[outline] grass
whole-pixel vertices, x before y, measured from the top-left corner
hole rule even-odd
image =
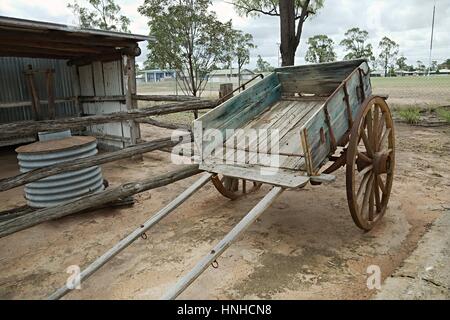
[[[444,120],[448,123],[450,123],[450,110],[446,110],[445,108],[438,108],[436,111],[438,117]]]
[[[409,124],[415,124],[419,123],[420,119],[420,109],[416,107],[409,107],[407,108],[401,109],[397,111],[398,116]]]

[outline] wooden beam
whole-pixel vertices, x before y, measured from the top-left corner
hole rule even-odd
[[[135,40],[116,39],[106,38],[105,37],[81,36],[73,35],[67,36],[67,33],[55,31],[52,31],[43,33],[11,31],[6,32],[4,31],[0,31],[0,39],[5,40],[11,40],[20,39],[25,42],[30,41],[39,41],[57,44],[61,43],[87,47],[89,46],[110,47],[133,47],[137,45]]]
[[[22,39],[18,38],[16,39],[2,39],[2,44],[7,48],[19,48],[34,49],[34,51],[56,50],[64,52],[71,52],[87,54],[100,54],[115,51],[115,47],[108,47],[92,45],[88,46],[82,45],[69,44],[62,42],[50,42],[42,40],[29,39],[25,41]]]
[[[36,120],[42,120],[41,116],[39,96],[35,85],[34,78],[34,74],[32,73],[26,73],[25,76],[27,80],[28,87],[31,98],[32,114],[33,119]],[[30,64],[29,69],[31,69],[31,65]]]
[[[177,130],[179,129],[188,131],[192,131],[192,129],[190,125],[183,124],[167,123],[162,122],[149,118],[145,118],[141,119],[137,119],[137,122],[151,125],[159,127],[173,130]]]
[[[203,100],[199,101],[193,101],[159,105],[130,111],[82,117],[66,118],[54,120],[34,121],[25,121],[3,124],[0,125],[0,132],[2,132],[2,137],[8,137],[20,135],[34,134],[40,131],[46,131],[70,129],[99,124],[120,122],[121,121],[143,118],[151,116],[161,115],[188,111],[214,108],[217,104],[217,100]]]
[[[134,94],[133,99],[137,100],[146,101],[198,101],[201,99],[200,98],[192,96],[176,95],[135,95]]]
[[[55,70],[48,69],[46,73],[46,84],[48,99],[48,115],[50,120],[56,119],[55,118],[56,114],[55,110],[55,106],[54,85],[54,76]]]
[[[173,142],[171,138],[158,139],[112,152],[100,154],[79,159],[72,160],[36,169],[11,177],[5,178],[0,180],[0,192],[4,191],[54,175],[58,174],[82,169],[118,160],[127,158],[156,150],[175,146],[179,142]]]
[[[137,110],[137,101],[132,98],[136,93],[135,63],[134,56],[125,55],[122,60],[123,82],[123,87],[125,98],[126,108],[130,111]],[[139,124],[134,121],[135,120],[128,120],[128,124],[130,128],[131,144],[135,145],[140,137],[140,133]]]
[[[142,192],[170,184],[197,174],[201,172],[197,165],[188,165],[159,176],[149,178],[137,181],[126,183],[114,188],[111,187],[104,191],[88,195],[58,206],[48,208],[40,209],[26,215],[0,222],[0,238],[33,226],[43,222],[59,218],[86,210],[104,204],[109,203],[120,198],[124,198]]]

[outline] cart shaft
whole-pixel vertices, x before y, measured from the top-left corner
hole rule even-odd
[[[196,279],[207,269],[209,265],[215,261],[239,236],[268,208],[271,204],[285,189],[281,187],[275,187],[238,223],[210,252],[210,253],[203,258],[200,262],[167,293],[161,298],[164,300],[171,300],[177,297]]]
[[[80,273],[80,282],[86,279],[110,260],[119,253],[141,236],[147,231],[179,206],[209,181],[212,175],[206,172],[202,177],[195,182],[187,189],[166,206],[154,215],[138,228],[119,242]],[[52,300],[59,299],[65,295],[71,290],[66,284],[47,298]]]

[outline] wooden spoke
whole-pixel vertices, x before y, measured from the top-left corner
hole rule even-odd
[[[386,194],[386,189],[384,184],[381,178],[382,177],[378,177],[378,184],[383,194]]]
[[[382,137],[379,143],[378,148],[378,149],[382,149],[382,147],[386,142],[390,134],[391,130],[391,128],[387,128]]]
[[[384,114],[382,111],[381,115],[378,125],[378,130],[377,128],[378,136],[378,140],[379,142],[383,133],[385,123],[385,119]]]
[[[368,215],[369,221],[373,221],[374,217],[374,187],[372,182],[371,187],[371,191],[369,201],[369,217]],[[372,179],[373,180],[376,178]]]
[[[358,175],[361,177],[365,175],[367,173],[373,169],[373,165],[370,165],[368,166],[362,170],[363,171],[358,172]]]
[[[373,144],[375,147],[374,153],[378,151],[377,145],[378,147],[378,140],[379,142],[378,134],[379,126],[378,128],[379,118],[379,109],[377,105],[374,105],[373,124]]]
[[[368,163],[372,163],[372,158],[369,157],[364,154],[365,153],[359,152],[358,155],[358,157],[362,159],[364,161]]]
[[[346,177],[348,206],[355,224],[362,229],[367,231],[372,229],[384,215],[386,211],[391,192],[395,165],[395,147],[393,122],[389,108],[384,98],[373,96],[366,99],[354,120],[347,149]]]
[[[365,209],[367,205],[368,205],[370,200],[373,187],[373,175],[370,175],[369,181],[368,182],[365,188],[363,201],[361,210],[361,214],[364,215]]]
[[[364,177],[360,185],[358,190],[356,199],[358,203],[360,202],[361,198],[364,194],[363,192],[366,188],[369,181],[372,175],[372,173],[367,173]]]
[[[366,134],[364,128],[361,132],[361,136],[364,143],[364,145],[370,157],[373,157],[373,153],[374,154],[371,146],[370,143],[369,139]]]
[[[381,210],[381,204],[380,195],[379,190],[380,192],[379,185],[379,181],[378,183],[379,177],[378,175],[375,175],[374,182],[374,194],[376,207],[376,211],[378,214]]]

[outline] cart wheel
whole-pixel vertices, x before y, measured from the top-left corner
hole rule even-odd
[[[389,108],[385,100],[381,97],[373,96],[368,98],[363,102],[363,106],[355,120],[351,133],[347,154],[346,175],[347,197],[349,207],[353,220],[358,227],[367,231],[371,230],[377,222],[381,220],[387,208],[392,186],[395,163],[395,147],[393,122]]]
[[[213,175],[211,179],[214,185],[219,192],[224,196],[232,200],[236,199],[245,194],[255,192],[262,186],[262,183],[254,182],[250,182],[243,179],[236,178],[227,176],[222,176],[222,178],[219,178],[219,175]],[[251,184],[250,188],[247,187]]]

